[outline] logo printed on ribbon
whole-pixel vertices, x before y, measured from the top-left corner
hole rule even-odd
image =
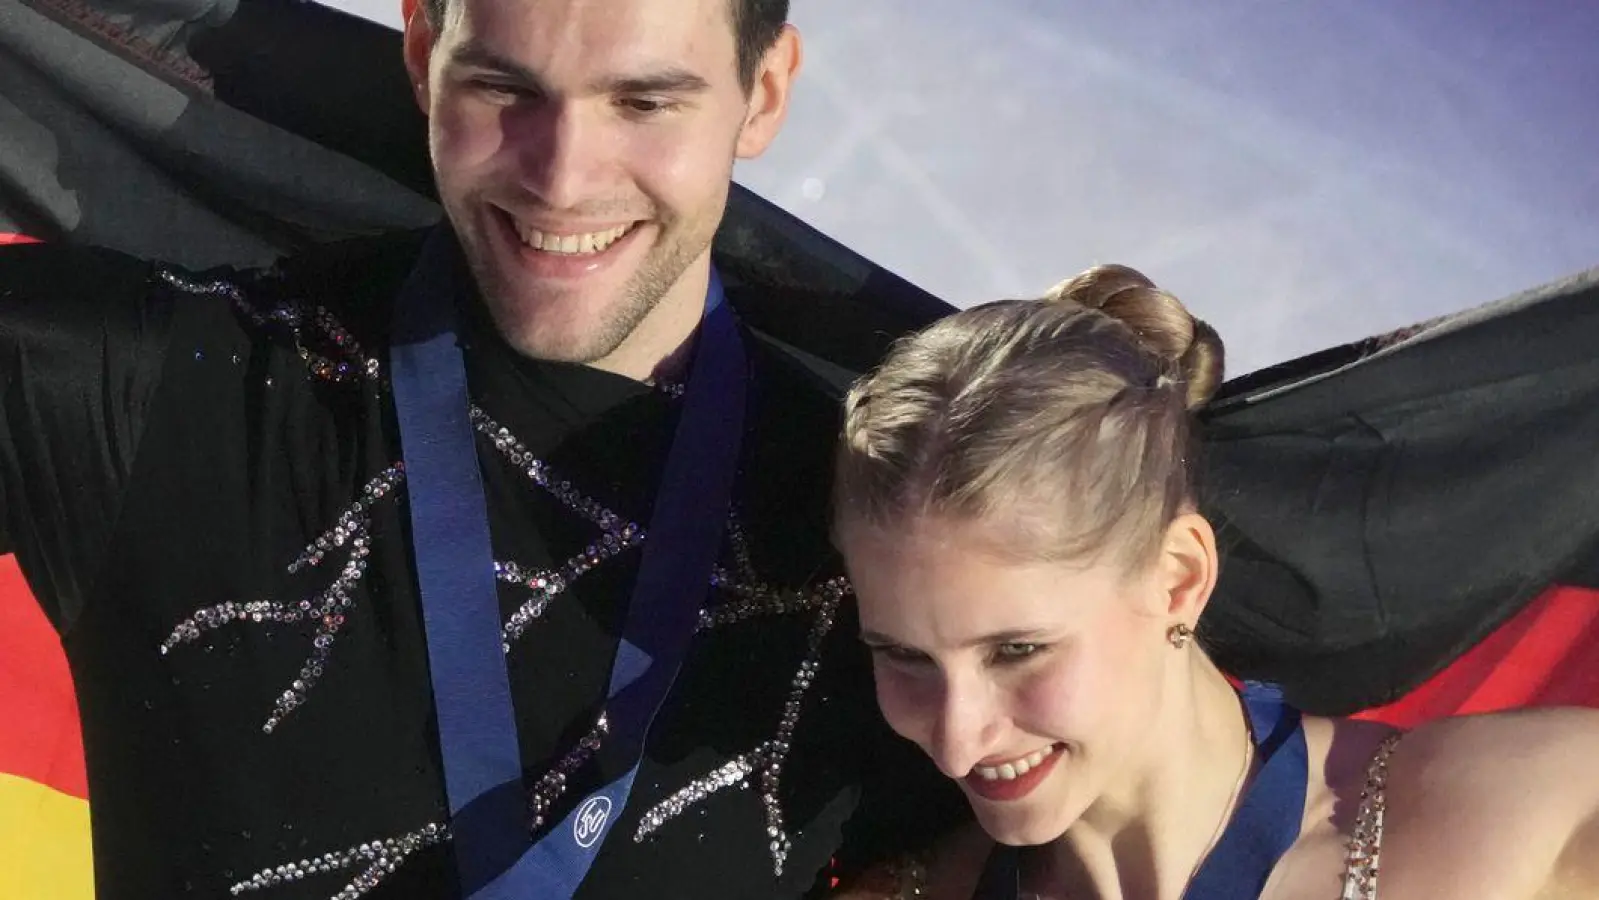
[[[579,810],[573,824],[574,838],[579,846],[586,849],[593,845],[604,831],[612,809],[612,803],[609,797],[601,795],[590,798]]]

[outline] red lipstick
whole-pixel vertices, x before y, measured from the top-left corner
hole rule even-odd
[[[974,771],[962,779],[967,788],[973,793],[987,800],[998,802],[1017,801],[1032,792],[1053,769],[1063,751],[1061,747],[1054,747],[1046,758],[1026,772],[1010,780],[999,779],[991,780],[984,779]]]

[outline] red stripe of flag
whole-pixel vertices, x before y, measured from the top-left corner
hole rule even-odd
[[[25,778],[77,798],[88,798],[81,732],[70,671],[58,637],[23,579],[13,556],[0,556],[0,724],[0,772]]]
[[[1599,590],[1558,585],[1550,589],[1441,672],[1393,704],[1361,713],[1360,717],[1379,720],[1406,727],[1448,715],[1483,713],[1525,707],[1564,705],[1599,707]]]

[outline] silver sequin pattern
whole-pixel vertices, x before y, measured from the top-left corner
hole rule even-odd
[[[357,900],[377,887],[409,857],[417,851],[449,839],[450,831],[446,824],[430,823],[421,828],[398,837],[367,842],[342,851],[331,852],[265,869],[230,887],[231,895],[236,896],[298,882],[314,876],[343,871],[360,866],[360,872],[337,893],[332,896],[332,900]]]
[[[531,817],[530,831],[537,832],[544,827],[547,815],[555,803],[567,790],[570,780],[580,768],[586,764],[600,748],[609,732],[608,717],[602,712],[593,728],[553,767],[528,791]]]
[[[807,696],[820,668],[819,657],[823,642],[834,625],[837,606],[848,593],[847,583],[840,577],[826,583],[814,594],[780,592],[758,585],[747,585],[750,595],[702,614],[702,628],[742,621],[759,614],[787,610],[815,610],[816,615],[808,636],[808,651],[792,681],[774,737],[684,787],[646,812],[633,838],[641,842],[698,803],[727,788],[750,789],[754,775],[766,822],[768,844],[775,875],[782,877],[792,846],[782,802],[782,775]]]
[[[837,606],[849,592],[847,581],[840,576],[810,590],[780,589],[761,580],[753,563],[748,540],[738,516],[730,513],[726,529],[734,569],[719,566],[713,571],[711,586],[733,596],[733,600],[701,609],[699,630],[703,632],[761,617],[813,613],[816,617],[809,632],[807,653],[793,678],[774,737],[677,791],[646,812],[634,837],[641,842],[691,807],[727,787],[749,788],[751,775],[756,777],[766,822],[768,842],[775,874],[781,876],[792,846],[781,798],[781,778],[805,701],[818,670],[821,646],[833,627]],[[470,412],[473,425],[531,484],[548,493],[568,509],[595,525],[603,535],[558,571],[529,570],[515,563],[501,563],[496,574],[501,580],[525,585],[534,594],[504,625],[505,649],[537,619],[551,600],[585,572],[628,549],[641,545],[648,538],[641,526],[601,504],[534,456],[513,433],[475,405]],[[572,753],[546,777],[550,794],[542,795],[535,788],[535,830],[543,824],[543,815],[565,788],[568,774],[561,774]]]
[[[542,616],[548,604],[580,577],[606,561],[642,544],[646,538],[645,529],[636,522],[628,521],[581,491],[532,454],[511,432],[474,404],[469,411],[473,425],[511,465],[536,487],[552,496],[565,507],[596,526],[602,534],[581,551],[554,569],[532,569],[512,560],[496,564],[496,577],[503,582],[525,588],[531,594],[507,620],[502,627],[502,647],[506,653],[534,621]]]
[[[310,654],[292,683],[278,697],[262,729],[270,734],[305,701],[308,693],[322,678],[335,642],[345,622],[345,616],[354,602],[353,593],[366,571],[371,550],[371,508],[397,490],[404,481],[403,465],[396,463],[362,486],[361,498],[340,514],[333,527],[317,537],[286,569],[292,575],[321,565],[330,553],[343,552],[347,558],[337,577],[324,589],[293,604],[264,600],[230,601],[201,609],[177,624],[159,648],[164,655],[185,644],[197,641],[202,635],[234,623],[292,623],[310,620],[314,622]]]
[[[307,306],[290,301],[280,301],[271,306],[259,304],[236,284],[225,280],[200,281],[163,266],[158,272],[159,277],[172,287],[190,294],[220,297],[231,303],[237,312],[258,329],[280,331],[291,339],[311,375],[321,380],[338,383],[362,380],[377,382],[382,380],[382,366],[379,360],[367,355],[360,344],[332,313],[320,306]],[[312,349],[312,336],[327,346],[330,354]]]
[[[733,566],[715,568],[710,586],[733,599],[701,609],[699,627],[701,633],[763,617],[813,614],[806,654],[794,676],[771,738],[681,788],[645,814],[633,839],[641,842],[711,795],[731,787],[747,790],[758,785],[775,874],[782,875],[791,845],[781,799],[782,774],[809,690],[818,672],[821,645],[833,627],[836,610],[850,589],[841,577],[806,590],[773,587],[757,575],[739,518],[730,511],[727,531]],[[319,566],[332,553],[348,551],[343,569],[327,588],[294,604],[262,600],[232,601],[201,609],[177,625],[160,648],[165,654],[227,624],[315,622],[311,653],[293,683],[280,695],[263,729],[270,734],[299,706],[322,676],[370,552],[371,507],[403,488],[404,467],[397,463],[364,486],[360,497],[288,567],[291,574]],[[605,507],[536,458],[507,430],[475,405],[471,410],[472,425],[532,484],[599,529],[597,539],[557,567],[539,570],[510,560],[495,562],[495,579],[531,594],[503,624],[502,641],[506,653],[555,599],[586,573],[646,541],[645,528]],[[227,298],[253,326],[285,330],[313,377],[333,383],[359,379],[382,382],[381,364],[365,356],[360,346],[326,309],[287,303],[262,308],[227,281],[200,282],[164,269],[160,276],[179,290]],[[232,887],[233,895],[262,890],[315,875],[365,866],[332,900],[359,900],[416,851],[449,838],[448,826],[435,823],[401,836],[266,869]],[[593,727],[529,789],[530,829],[537,832],[576,774],[601,747],[609,729],[603,712]],[[334,357],[312,350],[307,335],[331,347]],[[663,393],[680,398],[681,385],[662,385]]]
[[[1396,732],[1387,736],[1379,745],[1368,765],[1366,779],[1352,831],[1346,846],[1345,875],[1341,900],[1377,900],[1378,881],[1381,865],[1380,854],[1386,808],[1386,792],[1389,758],[1405,732]]]

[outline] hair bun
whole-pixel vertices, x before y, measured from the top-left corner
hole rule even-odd
[[[1175,296],[1157,287],[1147,276],[1125,265],[1109,264],[1094,267],[1053,287],[1044,297],[1048,302],[1069,302],[1097,310],[1128,327],[1137,343],[1147,352],[1164,362],[1170,375],[1181,381],[1188,409],[1195,410],[1207,403],[1221,384],[1224,372],[1224,346],[1214,328],[1193,316]]]

